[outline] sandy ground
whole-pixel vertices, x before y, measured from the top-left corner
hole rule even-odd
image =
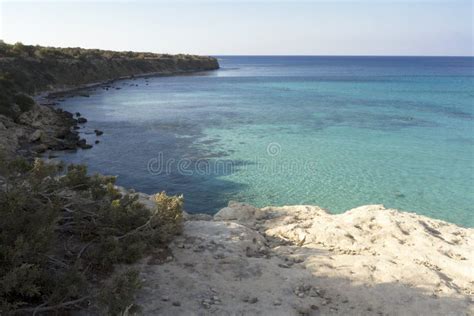
[[[232,202],[213,217],[202,215],[188,216],[183,233],[172,244],[169,252],[159,254],[138,264],[145,285],[137,299],[144,315],[386,315],[474,315],[474,230],[462,228],[455,225],[414,214],[387,209],[380,205],[363,206],[338,215],[331,215],[318,207],[303,206],[270,207],[258,209],[248,205]]]

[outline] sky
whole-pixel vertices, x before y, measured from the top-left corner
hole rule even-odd
[[[36,44],[48,46],[98,48],[102,49],[217,55],[413,55],[474,56],[473,21],[473,0],[281,0],[240,1],[222,0],[201,0],[75,1],[24,1],[0,0],[0,38],[8,43],[21,42],[25,44]]]

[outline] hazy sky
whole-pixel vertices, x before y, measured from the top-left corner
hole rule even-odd
[[[355,0],[351,1],[333,0],[233,1],[229,0],[147,1],[16,1],[0,0],[0,38],[9,43],[20,41],[26,44],[37,44],[53,46],[62,46],[176,53],[218,54],[243,54],[332,55],[473,55],[473,0]]]

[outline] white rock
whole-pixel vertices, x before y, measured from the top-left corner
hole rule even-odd
[[[243,222],[255,220],[263,218],[265,214],[259,209],[253,206],[244,203],[240,203],[231,201],[228,206],[222,209],[214,215],[214,220],[220,221],[233,220],[240,222]]]
[[[33,132],[29,138],[30,143],[31,142],[34,142],[40,140],[43,134],[43,132],[39,129],[34,132]]]
[[[201,309],[211,309],[215,315],[233,315],[237,311],[244,315],[294,315],[301,305],[301,312],[310,313],[316,310],[323,315],[383,314],[396,315],[474,315],[472,275],[474,256],[474,230],[410,213],[387,209],[380,205],[366,206],[333,215],[318,207],[301,205],[297,206],[269,207],[260,210],[244,204],[232,202],[216,216],[216,221],[185,221],[180,241],[169,245],[175,260],[158,265],[141,265],[141,272],[151,284],[160,284],[157,293],[145,287],[140,294],[137,303],[143,306],[143,315],[155,315],[158,308],[163,315],[174,315],[177,309],[156,299],[165,294],[180,298],[182,314],[196,314]],[[201,304],[203,297],[210,289],[219,300]],[[257,256],[264,245],[270,257]],[[256,230],[256,223],[264,230],[264,236]],[[251,297],[258,297],[258,301],[250,305]],[[178,247],[183,242],[187,247]],[[214,302],[226,302],[219,305]]]

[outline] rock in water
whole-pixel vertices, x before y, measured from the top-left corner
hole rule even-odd
[[[88,144],[87,144],[85,139],[82,139],[77,142],[77,146],[83,149],[89,149],[93,147],[92,145]]]

